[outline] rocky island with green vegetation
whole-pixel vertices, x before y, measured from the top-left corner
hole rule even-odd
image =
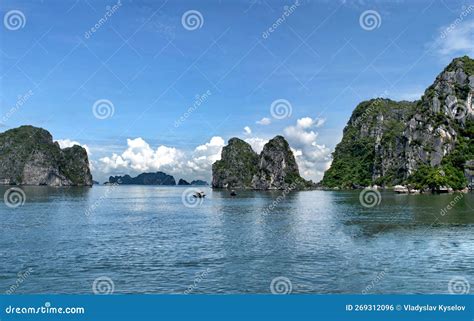
[[[321,182],[322,186],[332,188],[356,188],[377,185],[387,187],[398,185],[404,185],[417,190],[463,190],[473,181],[474,157],[474,115],[473,111],[474,75],[474,60],[466,56],[453,60],[438,76],[435,81],[418,101],[412,102],[403,101],[399,102],[380,98],[362,102],[357,106],[343,131],[343,138],[334,151],[332,164]]]
[[[53,141],[52,136],[49,132],[41,128],[30,126],[22,126],[17,128],[8,130],[0,134],[0,185],[36,185],[59,186],[92,186],[93,182],[89,166],[89,162],[87,152],[83,147],[76,145],[72,147],[61,149],[58,143]]]
[[[260,154],[257,154],[248,143],[238,138],[231,138],[226,146],[222,149],[221,159],[215,162],[212,167],[212,188],[240,189],[269,190],[298,189],[304,189],[314,187],[313,183],[304,179],[300,176],[296,161],[287,141],[281,136],[276,136],[267,143]]]

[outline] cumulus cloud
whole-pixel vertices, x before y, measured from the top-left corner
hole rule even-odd
[[[59,139],[57,141],[60,146],[61,149],[71,147],[75,145],[77,145],[83,147],[86,151],[89,156],[92,155],[88,146],[84,144],[80,144],[79,142],[73,140],[67,139]]]
[[[178,164],[179,164],[184,155],[181,151],[175,148],[162,145],[156,149],[152,149],[148,143],[140,137],[133,139],[127,139],[127,149],[120,155],[114,154],[110,157],[104,157],[99,160],[105,165],[104,170],[107,171],[114,169],[124,168],[122,169],[130,168],[135,171],[140,172],[152,170],[160,170],[164,168],[172,169]]]
[[[329,168],[331,161],[331,151],[323,144],[318,144],[317,142],[318,134],[313,130],[324,124],[325,120],[316,118],[305,117],[297,120],[296,125],[286,127],[284,130],[284,134],[293,150],[297,162],[300,170],[300,174],[304,177],[318,182],[322,178],[324,171]]]
[[[263,149],[264,145],[268,142],[268,139],[261,138],[257,137],[253,137],[243,140],[250,144],[252,148],[255,152],[260,153]]]
[[[325,122],[325,119],[319,118],[311,119],[313,118],[307,117],[303,117],[305,118],[298,119],[297,122],[297,127],[304,129],[310,128],[314,127],[315,128],[321,127]]]
[[[244,133],[248,135],[250,135],[252,132],[251,128],[249,126],[245,126],[244,129]]]
[[[271,119],[266,117],[262,118],[261,120],[257,121],[256,120],[256,124],[261,125],[267,125],[271,124]]]
[[[439,30],[440,34],[433,44],[434,49],[442,56],[451,58],[455,56],[464,55],[474,55],[474,47],[472,44],[474,37],[474,20],[466,21],[460,17],[455,20],[451,25],[445,26]]]
[[[205,176],[209,176],[211,169],[213,163],[221,158],[221,151],[225,144],[224,138],[217,136],[213,136],[209,142],[199,146],[195,148],[190,160],[188,160],[186,165],[190,170],[198,175]]]
[[[224,140],[219,136],[211,137],[209,142],[198,146],[192,151],[187,153],[176,148],[160,145],[154,150],[143,138],[127,139],[127,148],[123,153],[119,154],[114,153],[109,157],[100,158],[101,171],[104,173],[112,173],[119,174],[123,173],[134,174],[151,171],[163,171],[176,177],[185,177],[191,179],[209,179],[212,165],[215,161],[220,159],[222,149],[225,144]]]

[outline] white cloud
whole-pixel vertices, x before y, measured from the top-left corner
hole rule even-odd
[[[128,148],[120,155],[114,154],[110,157],[101,158],[100,160],[105,166],[103,171],[108,172],[113,169],[124,168],[122,169],[130,168],[135,171],[142,172],[152,170],[163,170],[164,168],[173,169],[180,162],[184,155],[181,151],[175,148],[162,145],[155,150],[154,151],[146,141],[139,137],[134,139],[127,139],[127,144]]]
[[[225,144],[224,138],[217,136],[213,136],[209,142],[202,145],[196,147],[190,158],[186,164],[187,168],[201,177],[206,177],[210,176],[211,168],[213,163],[221,158],[221,151]]]
[[[244,129],[244,133],[248,135],[250,135],[252,132],[251,128],[249,126],[245,126]]]
[[[61,149],[67,148],[76,145],[83,147],[86,151],[88,155],[88,156],[92,155],[88,146],[84,144],[80,144],[79,142],[73,140],[67,139],[59,139],[57,141],[60,146]]]
[[[263,149],[264,145],[268,142],[268,139],[265,139],[257,137],[253,137],[243,140],[250,144],[252,148],[256,153],[260,153]]]
[[[256,124],[261,125],[265,125],[263,126],[271,124],[271,119],[266,117],[262,118],[261,120],[257,121],[256,120]]]
[[[209,142],[198,146],[192,151],[187,153],[176,148],[162,145],[154,149],[142,138],[127,139],[127,147],[125,151],[119,155],[115,153],[108,157],[100,158],[101,172],[104,173],[122,174],[126,173],[132,175],[150,171],[163,171],[176,177],[174,178],[203,179],[210,179],[212,165],[215,161],[220,159],[222,149],[225,144],[224,139],[218,136],[214,136]]]
[[[326,120],[321,118],[317,118],[313,119],[309,117],[304,117],[302,118],[297,120],[297,127],[304,129],[310,128],[314,127],[315,128],[321,127],[325,122]]]
[[[469,21],[455,20],[453,23],[440,29],[440,34],[433,44],[435,50],[442,56],[452,58],[455,56],[466,55],[474,56],[474,48],[473,44],[474,34],[474,21]]]
[[[322,178],[324,171],[329,168],[331,161],[331,151],[323,144],[318,144],[317,141],[318,134],[312,129],[322,126],[326,120],[317,118],[313,119],[309,117],[303,117],[305,118],[298,119],[295,126],[289,126],[284,129],[284,134],[293,150],[297,162],[300,170],[300,174],[304,177],[318,182]]]

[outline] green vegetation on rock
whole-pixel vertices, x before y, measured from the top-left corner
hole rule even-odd
[[[368,186],[374,184],[388,186],[399,184],[411,184],[417,188],[434,190],[444,187],[462,190],[467,184],[466,163],[474,160],[474,118],[472,106],[474,87],[474,60],[465,56],[453,60],[426,91],[419,101],[411,102],[397,102],[386,99],[375,99],[360,103],[355,109],[344,131],[342,140],[337,146],[333,154],[333,161],[330,168],[325,174],[321,184],[327,187],[351,188]]]
[[[9,130],[0,134],[0,180],[2,184],[29,185],[50,185],[54,186],[73,185],[92,185],[92,177],[90,172],[88,158],[85,149],[77,145],[69,148],[61,149],[58,143],[54,142],[50,133],[44,129],[31,126],[21,126],[21,127]]]

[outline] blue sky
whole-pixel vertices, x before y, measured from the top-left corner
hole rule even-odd
[[[380,96],[396,99],[417,99],[452,58],[473,53],[474,9],[469,1],[272,1],[268,0],[230,1],[140,1],[136,0],[106,1],[7,1],[0,5],[4,23],[0,36],[1,61],[0,110],[4,129],[29,124],[45,128],[64,146],[77,142],[88,147],[94,178],[103,181],[108,175],[160,170],[189,179],[210,178],[210,166],[227,140],[235,135],[247,140],[258,150],[266,140],[278,134],[288,137],[304,176],[317,181],[330,163],[330,154],[342,135],[342,130],[356,105],[363,100]],[[271,117],[272,102],[280,99],[291,113],[285,117]],[[183,18],[189,10],[197,20],[197,25],[188,24]],[[20,27],[5,18],[19,11]],[[107,100],[104,107],[94,114],[93,107],[100,100]],[[97,117],[99,111],[114,111]],[[20,107],[17,102],[27,94]],[[195,106],[198,94],[201,104]]]

